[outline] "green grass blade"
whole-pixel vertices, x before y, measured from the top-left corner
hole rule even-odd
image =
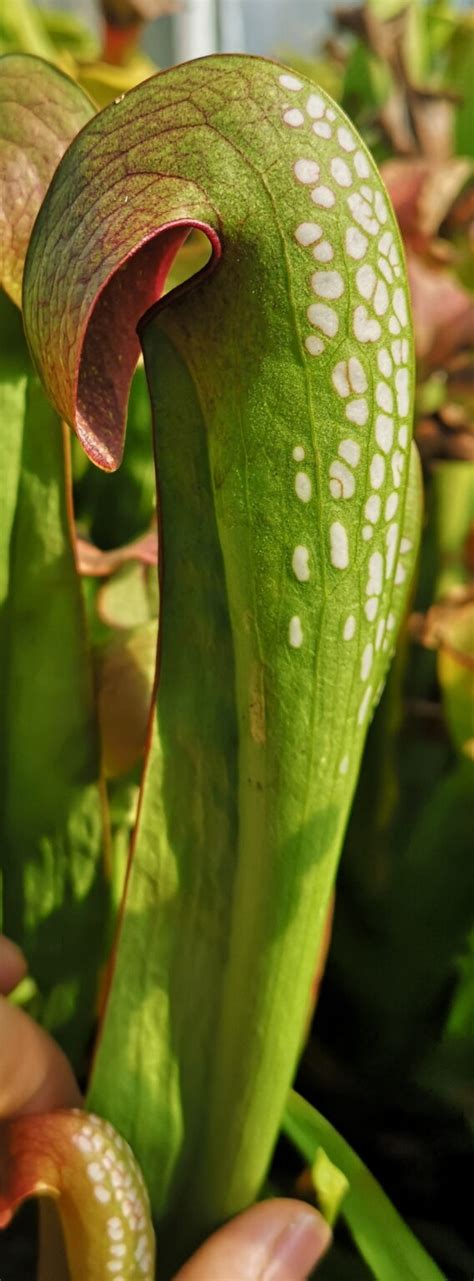
[[[308,1102],[292,1091],[289,1097],[283,1120],[283,1131],[308,1163],[312,1164],[318,1147],[322,1146],[332,1162],[342,1171],[350,1184],[341,1206],[341,1217],[345,1219],[359,1249],[377,1281],[447,1281],[400,1216],[376,1180],[354,1151],[326,1119]]]

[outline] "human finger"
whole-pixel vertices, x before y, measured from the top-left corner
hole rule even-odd
[[[327,1249],[331,1239],[330,1229],[318,1212],[302,1202],[281,1198],[259,1203],[235,1218],[214,1234],[180,1270],[174,1281],[305,1281]]]

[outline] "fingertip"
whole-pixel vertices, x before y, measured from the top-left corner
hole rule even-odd
[[[305,1281],[329,1247],[332,1237],[330,1229],[319,1213],[305,1203],[283,1198],[279,1198],[259,1203],[238,1216],[214,1234],[183,1267],[176,1276],[175,1281],[224,1281],[266,1281]]]
[[[8,996],[26,975],[28,968],[27,962],[20,948],[11,940],[0,934],[0,993]]]

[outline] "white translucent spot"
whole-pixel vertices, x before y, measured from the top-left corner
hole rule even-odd
[[[89,1139],[81,1133],[73,1136],[72,1140],[75,1146],[84,1154],[90,1154],[93,1150],[92,1145]]]
[[[391,348],[393,356],[394,361],[396,365],[400,365],[402,362],[402,339],[396,339],[391,343]]]
[[[361,194],[363,195],[370,205],[373,205],[374,199],[374,193],[372,188],[367,185],[361,185]]]
[[[354,637],[356,629],[356,619],[354,615],[350,614],[346,619],[344,626],[343,632],[343,636],[344,640],[349,641]]]
[[[386,285],[383,281],[379,280],[376,287],[373,302],[373,304],[376,315],[381,316],[386,314],[389,304],[389,297]]]
[[[294,165],[294,173],[299,182],[305,185],[310,185],[318,180],[320,171],[319,166],[314,160],[301,158],[296,161]]]
[[[365,505],[364,513],[367,519],[374,525],[379,520],[381,509],[381,500],[379,496],[375,494],[370,496]]]
[[[376,597],[371,597],[365,604],[364,608],[364,612],[368,621],[370,622],[374,621],[378,611],[379,603]]]
[[[327,240],[323,240],[314,248],[313,253],[314,258],[322,262],[327,262],[333,260],[334,252],[332,246]]]
[[[393,273],[391,268],[388,262],[384,258],[380,257],[378,260],[378,266],[386,281],[391,285],[393,281]]]
[[[392,335],[396,335],[400,333],[400,325],[396,317],[392,315],[389,320],[389,325],[388,323],[389,330]]]
[[[365,541],[370,541],[373,537],[374,532],[372,526],[368,525],[365,525],[362,530],[362,536]]]
[[[367,158],[362,151],[358,150],[355,155],[354,160],[355,169],[360,178],[365,178],[370,176],[370,166]]]
[[[374,489],[379,489],[383,483],[385,475],[385,462],[383,458],[380,454],[375,454],[370,465],[370,474],[371,484]]]
[[[354,226],[349,226],[346,231],[345,238],[345,245],[347,254],[355,260],[359,260],[364,257],[368,247],[367,237]]]
[[[336,119],[336,115],[335,111],[331,108],[326,109],[326,116],[329,121],[334,122]]]
[[[362,725],[368,712],[372,695],[372,687],[370,684],[366,690],[360,705],[358,715],[358,724]]]
[[[97,1182],[101,1182],[104,1176],[104,1172],[102,1166],[96,1162],[92,1162],[86,1166],[88,1176],[91,1180]]]
[[[325,344],[317,335],[309,335],[305,340],[305,347],[310,354],[314,356],[318,356],[322,354],[325,349]]]
[[[376,283],[376,276],[374,271],[370,264],[363,264],[358,270],[356,274],[356,282],[358,291],[361,296],[368,300],[372,297]]]
[[[336,568],[342,570],[347,568],[349,564],[349,549],[347,533],[345,528],[340,521],[334,521],[330,527],[330,556],[332,565]]]
[[[290,619],[288,636],[289,638],[289,643],[292,648],[301,648],[303,641],[303,634],[300,617],[294,616]]]
[[[386,501],[384,515],[386,520],[392,520],[398,508],[399,499],[397,494],[395,492],[391,492]]]
[[[391,610],[387,618],[387,630],[390,631],[394,630],[396,623],[396,619],[394,614]]]
[[[379,407],[388,413],[392,413],[393,409],[393,393],[389,385],[384,382],[378,382],[376,386],[376,402]]]
[[[110,1250],[111,1254],[118,1258],[124,1258],[127,1252],[127,1246],[123,1243],[111,1245]]]
[[[332,159],[330,164],[331,174],[339,186],[346,188],[352,186],[352,176],[349,168],[346,162],[341,157],[337,156]]]
[[[283,117],[284,122],[291,127],[301,127],[304,123],[304,115],[298,108],[292,108],[284,112]]]
[[[397,565],[395,577],[395,585],[401,585],[406,579],[406,571],[404,567],[400,561],[399,561]]]
[[[308,562],[309,558],[309,551],[304,545],[298,545],[294,550],[292,560],[292,567],[296,578],[301,582],[305,582],[309,580],[310,576],[310,571]]]
[[[353,475],[344,464],[338,460],[334,460],[331,464],[329,470],[330,482],[329,486],[332,497],[336,499],[348,499],[352,497],[355,491],[355,481]]]
[[[372,668],[373,658],[373,645],[369,642],[365,647],[361,658],[360,675],[362,680],[365,681],[368,677]]]
[[[285,73],[279,76],[279,83],[286,89],[290,91],[297,91],[303,89],[303,84],[298,78],[293,75]]]
[[[404,462],[402,453],[397,448],[394,452],[391,462],[392,472],[394,484],[397,489],[400,487]]]
[[[337,132],[337,137],[342,148],[347,152],[353,152],[356,147],[356,142],[353,136],[345,126],[341,126]]]
[[[338,331],[339,325],[339,320],[336,312],[330,307],[323,303],[316,303],[309,306],[307,310],[308,318],[311,324],[320,329],[327,337],[334,337]]]
[[[346,438],[340,443],[338,451],[339,455],[352,467],[356,467],[360,460],[360,455],[361,451],[358,443],[350,438]]]
[[[375,211],[380,222],[383,224],[387,221],[388,213],[386,203],[382,195],[379,191],[375,191]]]
[[[312,93],[309,97],[306,104],[306,110],[309,116],[313,119],[319,119],[324,115],[325,109],[325,104],[320,95]]]
[[[379,250],[381,254],[385,257],[387,257],[391,248],[393,244],[393,236],[391,231],[387,231],[382,234],[379,243]]]
[[[399,258],[397,250],[393,242],[389,251],[389,260],[396,269],[399,263]],[[397,271],[396,274],[400,274]]]
[[[379,414],[376,419],[375,428],[375,435],[378,446],[384,453],[388,454],[392,448],[393,440],[394,426],[393,419],[384,414]]]
[[[392,361],[389,353],[386,348],[382,348],[377,355],[377,362],[380,373],[386,377],[390,377],[392,372]]]
[[[341,760],[339,766],[339,774],[343,776],[347,774],[349,767],[349,756],[346,754]]]
[[[388,528],[386,536],[387,557],[386,558],[386,573],[387,579],[391,578],[393,572],[399,531],[398,525],[396,522]]]
[[[385,619],[381,618],[377,626],[375,645],[375,648],[378,653],[382,645],[385,629]]]
[[[393,299],[393,304],[396,315],[402,327],[406,326],[408,319],[405,295],[401,288],[397,288],[394,292]]]
[[[107,1220],[107,1230],[108,1234],[112,1240],[117,1240],[123,1237],[124,1231],[123,1225],[121,1219],[116,1216]]]
[[[331,377],[334,388],[341,397],[345,398],[350,395],[350,388],[348,378],[348,368],[346,360],[337,363],[332,370]]]
[[[315,122],[312,127],[314,134],[324,139],[330,139],[332,135],[332,130],[330,124],[323,120]]]
[[[377,596],[381,595],[383,587],[383,575],[384,563],[382,553],[377,551],[370,556],[369,563],[369,575],[366,590],[366,596]]]
[[[293,450],[292,456],[295,462],[299,462],[303,461],[305,457],[305,451],[302,445],[297,445]]]
[[[363,426],[366,424],[368,417],[368,407],[367,400],[364,398],[351,400],[346,407],[345,413],[348,420],[359,426]]]
[[[376,342],[380,337],[381,331],[379,322],[373,317],[369,317],[365,305],[360,305],[355,308],[353,315],[353,327],[356,338],[363,343]]]
[[[95,1197],[98,1201],[102,1203],[106,1203],[110,1201],[111,1197],[111,1193],[106,1187],[101,1184],[96,1184],[93,1189]]]
[[[409,409],[409,373],[408,369],[404,367],[397,370],[395,381],[397,392],[397,400],[398,410],[401,417],[405,417]]]
[[[402,359],[404,363],[407,363],[409,358],[409,348],[408,339],[404,337],[402,340]]]
[[[112,1260],[107,1263],[107,1268],[108,1272],[112,1274],[116,1274],[122,1270],[122,1262],[116,1260]]]
[[[324,185],[322,185],[315,188],[311,193],[311,199],[315,205],[325,208],[331,208],[335,203],[335,196],[331,189]]]
[[[348,205],[356,222],[367,232],[371,235],[376,235],[379,230],[379,223],[373,216],[370,204],[362,197],[360,193],[353,193],[348,198]]]
[[[400,546],[400,550],[401,554],[405,554],[412,550],[413,546],[412,541],[408,538],[403,536]]]
[[[398,433],[398,442],[401,447],[405,450],[408,440],[408,428],[406,424],[403,424]]]
[[[365,392],[368,386],[367,379],[364,369],[358,357],[351,356],[348,361],[349,379],[352,388],[354,392],[361,393]]]
[[[312,287],[314,292],[317,296],[331,300],[335,300],[342,296],[344,289],[344,282],[339,272],[335,271],[326,271],[328,272],[316,271],[311,278]]]
[[[302,222],[295,231],[295,237],[299,244],[304,247],[310,246],[322,236],[323,232],[321,227],[317,224],[313,222]]]
[[[298,498],[304,503],[310,502],[312,490],[311,481],[308,475],[304,472],[300,471],[295,475],[295,491]]]

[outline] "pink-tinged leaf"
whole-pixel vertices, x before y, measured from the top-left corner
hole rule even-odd
[[[443,365],[455,350],[471,346],[474,329],[474,314],[472,300],[467,291],[447,272],[428,267],[416,256],[409,254],[407,258],[408,273],[411,291],[417,357],[432,368]]]
[[[94,107],[80,88],[57,69],[37,58],[25,55],[9,55],[2,59],[0,66],[0,131],[2,142],[2,184],[0,202],[0,282],[14,302],[20,305],[24,263],[31,231],[38,211],[60,159],[74,137],[94,114]]]
[[[141,565],[156,565],[158,561],[158,538],[156,530],[152,530],[141,538],[125,546],[110,550],[104,551],[79,536],[76,541],[76,554],[79,573],[85,576],[100,577],[107,577],[114,573],[124,565],[131,562],[136,562]]]
[[[71,1281],[102,1281],[109,1276],[116,1281],[150,1281],[154,1278],[155,1246],[147,1193],[139,1168],[128,1145],[107,1122],[77,1109],[19,1118],[7,1124],[0,1136],[0,1228],[7,1226],[15,1212],[25,1200],[34,1196],[49,1196],[55,1199],[61,1222]]]

